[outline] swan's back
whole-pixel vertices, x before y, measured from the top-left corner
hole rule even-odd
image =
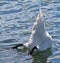
[[[39,15],[37,17],[36,21],[33,26],[32,33],[29,40],[25,45],[27,48],[31,49],[35,46],[38,46],[39,50],[46,50],[46,49],[51,47],[52,41],[52,39],[48,32],[45,30],[44,18],[42,14],[43,13],[39,13]]]

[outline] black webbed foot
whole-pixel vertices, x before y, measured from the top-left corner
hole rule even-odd
[[[11,48],[14,49],[15,49],[19,47],[20,46],[25,46],[22,44],[17,44]]]
[[[31,55],[33,55],[34,50],[38,48],[36,47],[35,45],[29,53]]]

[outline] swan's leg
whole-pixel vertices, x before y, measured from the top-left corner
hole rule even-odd
[[[28,53],[32,55],[35,49],[37,49],[37,47],[35,45],[30,52]]]
[[[16,49],[20,46],[24,46],[24,44],[18,44],[14,46],[13,45],[12,49]],[[37,47],[35,45],[29,53],[31,56],[36,48],[37,50]]]
[[[22,44],[16,44],[16,45],[11,48],[14,49],[15,49],[20,46],[25,46]]]

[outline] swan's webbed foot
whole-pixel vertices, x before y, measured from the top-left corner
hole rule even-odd
[[[37,47],[35,45],[29,53],[31,55],[33,55],[34,50],[36,49],[37,51]]]
[[[15,49],[19,47],[20,46],[25,46],[22,44],[17,44],[11,48],[14,49]]]
[[[17,49],[20,45],[20,47],[25,45],[23,44],[16,44],[16,45],[11,48],[13,49]],[[31,55],[33,55],[33,53],[36,48],[37,51],[37,47],[35,45],[29,53]]]

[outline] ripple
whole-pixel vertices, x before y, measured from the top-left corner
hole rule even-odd
[[[0,15],[4,14],[8,14],[11,13],[9,14],[14,13],[21,12],[23,10],[21,9],[17,10],[13,10],[7,11],[0,11]]]
[[[31,63],[31,61],[35,62],[35,60],[31,60],[31,57],[28,55],[24,55],[25,53],[24,51],[23,53],[19,55],[19,54],[20,53],[15,50],[5,50],[12,46],[18,43],[19,45],[19,43],[23,43],[27,42],[31,34],[32,28],[33,25],[36,19],[36,17],[39,12],[39,6],[41,6],[42,12],[45,17],[45,26],[46,24],[45,29],[52,35],[54,42],[52,48],[52,56],[49,57],[48,60],[54,63],[60,63],[60,50],[59,52],[60,48],[60,0],[42,0],[40,5],[38,2],[39,1],[25,0],[12,0],[14,1],[10,0],[1,0],[0,3],[0,62],[3,63],[8,63],[9,60],[9,63],[16,63],[14,62],[19,63],[19,62],[24,63]],[[36,61],[38,62],[40,62],[40,59],[38,57]],[[37,57],[32,58],[34,59]],[[5,48],[4,50],[2,49]],[[37,60],[39,59],[39,61]]]

